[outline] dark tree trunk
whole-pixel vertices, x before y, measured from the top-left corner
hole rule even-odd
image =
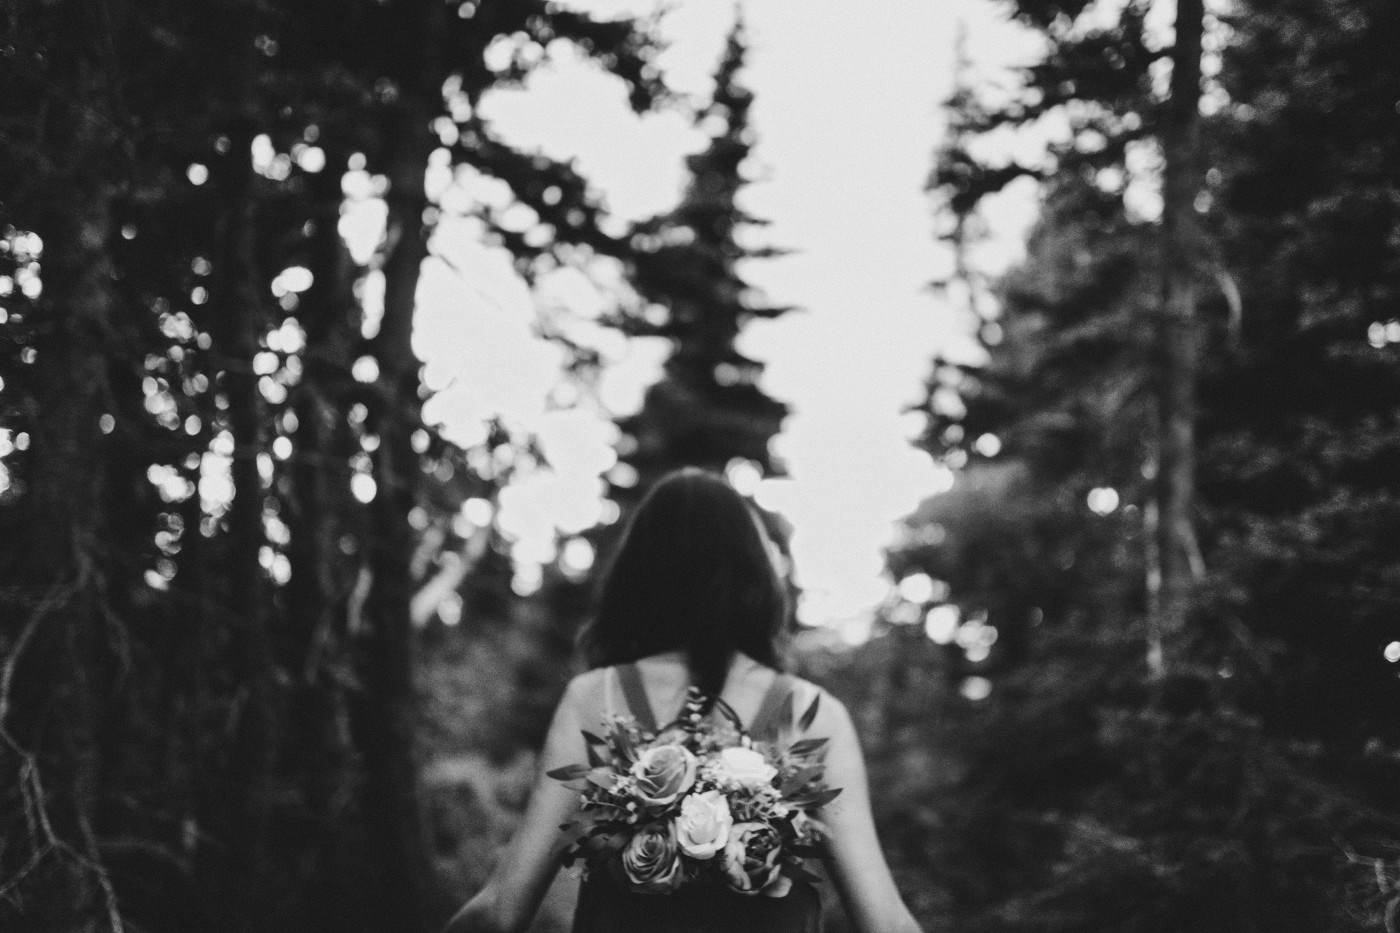
[[[1196,218],[1195,201],[1200,184],[1199,121],[1202,40],[1204,13],[1203,0],[1178,0],[1170,100],[1166,106],[1161,137],[1164,159],[1163,188],[1163,288],[1160,326],[1159,417],[1158,466],[1156,480],[1160,590],[1153,600],[1160,614],[1152,620],[1149,652],[1154,674],[1164,674],[1171,666],[1174,649],[1186,631],[1193,591],[1196,396],[1200,349],[1196,286],[1201,233]]]
[[[419,803],[415,750],[416,708],[409,606],[414,590],[409,565],[415,542],[407,514],[414,505],[420,461],[412,448],[412,413],[417,411],[417,362],[407,344],[419,267],[426,254],[426,241],[421,230],[423,205],[411,190],[391,197],[390,224],[398,239],[385,267],[387,286],[384,315],[376,348],[381,374],[382,408],[376,421],[380,441],[375,464],[376,496],[371,506],[371,538],[366,544],[366,560],[372,582],[364,610],[367,621],[360,657],[363,688],[357,706],[358,738],[366,769],[367,827],[380,858],[389,916],[396,916],[404,931],[428,929],[425,906],[429,871]],[[394,173],[394,191],[401,192],[402,173]],[[416,191],[423,190],[420,169]]]
[[[397,232],[397,242],[385,268],[387,283],[384,315],[376,348],[384,396],[377,424],[380,441],[375,467],[377,494],[371,506],[373,535],[366,548],[372,583],[365,609],[368,623],[362,655],[363,690],[358,718],[367,779],[368,829],[380,854],[388,898],[386,904],[405,930],[427,929],[426,897],[429,871],[419,804],[415,750],[416,710],[409,603],[415,590],[408,565],[416,542],[407,516],[414,504],[420,465],[411,440],[417,406],[418,364],[408,344],[419,266],[428,253],[422,226],[422,168],[415,182],[400,187],[412,172],[394,172],[389,225]],[[426,165],[427,151],[415,147],[399,159]]]
[[[429,929],[436,918],[432,870],[421,811],[415,741],[417,711],[413,674],[413,633],[409,606],[416,587],[409,567],[416,541],[408,516],[416,501],[421,465],[411,437],[420,424],[419,364],[411,345],[415,299],[421,266],[428,254],[424,186],[427,160],[437,141],[429,134],[428,120],[438,111],[441,81],[437,50],[445,7],[430,0],[419,0],[401,12],[400,28],[422,53],[414,73],[403,76],[399,101],[386,115],[382,134],[387,143],[384,166],[390,182],[384,313],[373,349],[379,366],[381,395],[371,422],[379,436],[374,475],[378,491],[370,507],[372,531],[365,558],[372,582],[365,606],[367,625],[360,654],[362,689],[356,705],[356,732],[366,771],[367,830],[378,855],[384,892],[379,928],[413,933]]]
[[[269,636],[268,593],[259,552],[265,544],[263,484],[257,458],[265,449],[263,434],[264,407],[253,366],[266,320],[255,256],[257,202],[250,146],[258,131],[258,112],[253,81],[256,25],[252,8],[240,8],[228,11],[230,93],[229,154],[213,166],[212,180],[219,201],[209,305],[213,344],[222,359],[221,389],[227,400],[227,425],[233,439],[232,498],[226,517],[224,576],[227,588],[223,604],[230,629],[231,675],[236,686],[231,717],[233,738],[226,767],[226,825],[219,827],[231,862],[225,882],[231,929],[252,933],[267,905],[267,839],[270,826],[278,735],[274,672]]]
[[[109,252],[113,202],[122,160],[111,95],[116,79],[108,25],[111,11],[106,2],[70,2],[47,12],[58,24],[49,47],[50,94],[39,136],[50,156],[48,185],[34,228],[42,239],[45,292],[36,315],[35,400],[41,415],[33,420],[24,542],[12,550],[14,580],[29,596],[3,622],[3,689],[0,714],[6,737],[0,745],[0,785],[23,814],[14,822],[5,820],[4,880],[18,877],[17,901],[0,906],[0,927],[15,903],[23,912],[15,928],[85,931],[122,928],[117,903],[98,853],[94,823],[102,765],[97,726],[112,676],[108,629],[124,623],[103,613],[107,603],[106,490],[101,419],[108,410],[108,362],[120,312],[112,290],[113,268]]]
[[[309,179],[314,228],[308,262],[314,275],[313,286],[303,294],[298,314],[305,330],[304,376],[292,406],[297,420],[290,470],[292,485],[287,508],[291,578],[285,589],[286,616],[278,655],[292,682],[287,718],[286,771],[298,781],[306,805],[307,849],[315,857],[308,869],[308,908],[313,915],[339,927],[351,924],[351,900],[336,893],[342,887],[334,874],[338,852],[347,845],[343,809],[353,763],[342,731],[345,698],[341,680],[333,674],[346,647],[347,560],[338,546],[349,494],[346,483],[351,440],[345,418],[344,396],[361,312],[352,290],[356,269],[337,228],[341,195],[338,175],[325,171]]]

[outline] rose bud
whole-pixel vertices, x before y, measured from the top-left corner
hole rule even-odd
[[[688,856],[701,860],[708,860],[727,845],[733,821],[727,800],[719,791],[711,790],[685,797],[682,801],[680,814],[675,821],[676,836],[681,851]]]
[[[648,805],[664,806],[674,801],[694,784],[697,766],[697,761],[694,755],[682,746],[671,744],[651,748],[644,752],[632,766],[631,773],[636,778],[636,793],[639,800]]]
[[[751,748],[733,747],[723,749],[719,754],[719,761],[724,774],[731,780],[740,785],[750,787],[757,787],[769,784],[777,774],[776,768],[767,761],[761,753]]]
[[[666,893],[674,890],[682,880],[681,864],[673,827],[668,823],[653,823],[641,827],[635,836],[628,842],[621,855],[621,863],[626,876],[636,889],[649,892]]]
[[[734,890],[742,894],[752,895],[761,893],[771,897],[784,897],[791,889],[791,879],[781,874],[781,842],[775,830],[763,823],[747,822],[733,826],[723,855],[723,868],[727,883]]]

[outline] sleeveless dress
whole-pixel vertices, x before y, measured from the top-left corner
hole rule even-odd
[[[818,893],[810,883],[797,881],[785,897],[747,896],[723,888],[684,889],[667,894],[633,892],[601,874],[590,875],[581,886],[572,929],[573,933],[820,933],[822,908]],[[780,673],[773,681],[748,729],[755,738],[774,737],[784,721],[792,723],[793,679]],[[626,708],[644,728],[655,730],[658,724],[644,690],[639,669],[632,663],[614,668]]]

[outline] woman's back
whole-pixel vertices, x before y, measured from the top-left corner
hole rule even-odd
[[[588,672],[577,678],[571,693],[578,704],[577,712],[582,720],[595,726],[614,714],[633,715],[643,724],[649,718],[656,727],[670,723],[679,715],[692,681],[683,652],[668,652],[641,659],[628,665],[617,665]],[[774,715],[774,705],[787,692],[793,697],[788,709],[804,708],[822,691],[808,681],[778,672],[742,654],[736,654],[731,662],[720,697],[751,732],[755,725],[762,726]],[[641,695],[629,691],[633,674],[640,681]]]
[[[655,482],[632,514],[599,585],[594,616],[580,641],[591,671],[572,680],[551,724],[541,756],[541,775],[519,827],[487,884],[448,925],[452,933],[520,931],[528,926],[558,869],[559,854],[579,839],[562,837],[559,828],[580,816],[580,792],[547,775],[570,773],[591,752],[583,734],[597,732],[609,712],[652,712],[659,726],[677,717],[690,685],[724,700],[743,723],[762,729],[770,719],[786,727],[819,696],[823,700],[803,737],[826,739],[824,783],[840,795],[810,798],[822,826],[829,873],[855,929],[863,933],[915,933],[917,926],[900,898],[876,839],[862,755],[851,719],[842,704],[801,679],[780,677],[772,668],[788,618],[786,588],[762,516],[721,477],[686,468]],[[811,887],[794,884],[785,897],[747,896],[720,889],[730,879],[742,890],[780,891],[789,879],[774,861],[779,851],[751,819],[738,838],[726,843],[725,875],[706,890],[681,888],[670,894],[642,895],[595,877],[583,889],[575,929],[583,932],[645,930],[663,933],[735,933],[739,931],[816,931],[820,913]],[[655,888],[673,887],[679,862],[661,835],[680,831],[651,822],[633,837],[620,857],[633,882]],[[712,831],[723,822],[716,808],[710,817]],[[718,804],[701,800],[694,813]]]
[[[573,928],[574,933],[630,933],[635,930],[662,933],[745,933],[750,930],[777,933],[817,933],[821,928],[821,902],[815,889],[806,882],[797,883],[781,898],[740,894],[721,886],[685,889],[668,894],[631,892],[602,874],[589,877],[581,887]],[[678,716],[689,686],[689,673],[683,656],[676,652],[591,672],[578,694],[583,719],[629,714],[647,729],[666,725]],[[720,698],[733,709],[751,735],[778,737],[793,727],[792,709],[806,707],[819,689],[803,680],[781,674],[742,655],[735,655]]]
[[[449,924],[449,933],[490,933],[525,930],[558,867],[559,826],[578,814],[579,794],[542,773],[576,763],[587,756],[583,730],[593,731],[608,713],[627,711],[617,671],[601,667],[574,678],[557,710],[541,758],[541,776],[520,827],[485,888]],[[875,835],[863,758],[850,716],[839,701],[805,681],[792,677],[796,710],[806,710],[810,697],[821,696],[818,713],[804,737],[828,738],[825,782],[842,793],[818,813],[825,828],[826,869],[855,929],[864,933],[917,933],[918,928],[896,889]],[[820,909],[813,889],[795,884],[785,899],[714,891],[646,895],[621,889],[605,880],[594,879],[581,887],[574,929],[579,933],[625,933],[634,929],[667,933],[799,933],[815,933],[820,927]],[[665,653],[637,662],[643,693],[659,718],[672,719],[680,708],[689,680],[682,656]],[[746,723],[755,719],[774,680],[775,672],[739,655],[721,695]]]

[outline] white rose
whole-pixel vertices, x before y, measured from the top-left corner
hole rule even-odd
[[[733,821],[727,800],[719,791],[711,790],[685,797],[681,803],[680,814],[675,821],[675,830],[678,844],[682,852],[694,858],[702,860],[710,859],[727,845]]]
[[[767,762],[762,754],[750,748],[732,747],[721,751],[719,755],[720,763],[726,776],[738,784],[751,787],[763,786],[770,783],[777,773],[777,769]]]

